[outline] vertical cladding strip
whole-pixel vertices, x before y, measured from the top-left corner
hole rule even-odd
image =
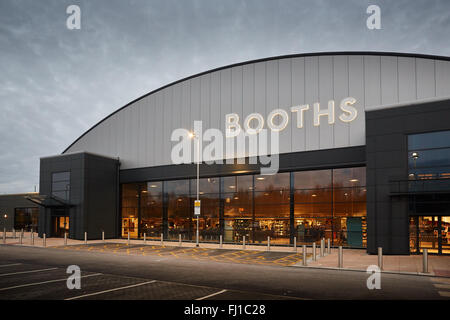
[[[169,131],[169,135],[168,139],[170,139],[167,143],[169,143],[171,147],[169,151],[170,153],[173,146],[179,142],[173,142],[172,143],[171,138],[173,130],[180,128],[184,128],[185,130],[185,127],[183,127],[181,119],[181,115],[183,111],[182,106],[182,83],[179,83],[174,86],[173,93],[172,115],[172,124],[173,122],[172,130]]]
[[[210,110],[209,106],[210,102],[210,92],[211,74],[206,74],[201,77],[200,86],[200,113],[199,118],[203,123],[203,131],[211,127],[210,116]]]
[[[279,65],[278,64],[278,60],[274,61],[266,61],[266,91],[267,89],[266,96],[266,113],[264,114],[264,118],[267,119],[268,114],[274,109],[278,108],[278,69]],[[270,142],[269,133],[267,140],[268,141],[267,145],[268,151],[272,152],[272,146]]]
[[[298,106],[303,105],[307,103],[305,99],[305,58],[292,58],[292,106]],[[292,152],[303,151],[305,150],[305,128],[297,128],[297,118],[300,114],[292,114],[292,125],[293,131],[291,144]],[[303,121],[303,125],[305,125],[305,121]]]
[[[318,88],[319,78],[318,57],[305,57],[305,80],[310,79],[307,81],[305,81],[305,95],[306,101],[310,104],[310,108],[309,112],[305,112],[305,122],[304,127],[306,139],[306,145],[305,150],[315,150],[319,149],[319,128],[313,125],[314,121],[313,103],[318,101],[319,97],[319,86]]]
[[[364,78],[364,73],[363,56],[349,56],[348,69],[349,67],[349,96],[354,97],[357,101],[355,105],[354,105],[358,113],[357,117],[354,121],[350,123],[350,146],[356,146],[365,144],[365,101]]]
[[[416,67],[417,89],[417,99],[423,99],[430,98],[434,97],[436,93],[435,70],[435,60],[429,59],[422,59],[416,58]]]
[[[210,111],[209,107],[211,75],[210,74],[206,74],[201,77],[200,82],[200,114],[199,119],[200,121],[201,119],[202,123],[203,132],[208,129],[211,128],[210,115]],[[205,145],[206,144],[203,144],[203,149]],[[204,160],[208,160],[210,159],[206,159]]]
[[[328,110],[328,101],[333,99],[333,56],[320,56],[319,59],[319,86],[320,90],[319,92],[320,110]],[[334,139],[333,130],[334,124],[329,124],[329,117],[325,116],[320,116],[319,138],[320,136],[319,145],[319,149],[326,149],[333,148],[333,143]]]
[[[380,56],[364,56],[363,59],[364,63],[364,67],[365,101],[365,110],[370,111],[374,107],[378,107],[381,103],[381,97],[380,74]]]
[[[254,91],[255,85],[254,74],[255,64],[251,64],[243,67],[243,92],[242,96],[243,100],[243,114],[242,125],[244,125],[244,121],[246,116],[254,112],[254,98],[255,96]],[[255,122],[251,122],[251,126],[255,126]],[[251,156],[249,152],[251,150],[248,150],[249,156]]]
[[[195,130],[194,129],[194,121],[199,120],[201,120],[201,108],[200,104],[201,94],[201,83],[200,78],[196,77],[198,78],[191,79],[191,131]],[[191,152],[192,156],[196,154],[195,146],[195,142],[191,144],[192,147]],[[194,159],[194,157],[191,158]]]
[[[415,60],[414,58],[404,57],[398,57],[399,96],[399,102],[408,102],[416,100],[416,81]]]
[[[211,111],[211,127],[214,128],[219,129],[220,127],[222,118],[220,116],[220,72],[214,72],[211,76],[211,101],[210,105]]]
[[[221,75],[220,82],[220,89],[221,117],[222,121],[221,122],[221,130],[225,135],[225,115],[232,112],[231,107],[231,69],[225,69],[220,71]],[[226,158],[226,154],[224,150],[224,158]]]
[[[279,149],[280,153],[286,153],[291,152],[291,141],[292,125],[293,123],[291,114],[289,110],[292,104],[292,67],[291,65],[292,59],[283,59],[279,61],[278,76],[278,101],[277,108],[281,108],[287,112],[289,116],[289,121],[286,128],[282,131],[281,131],[279,136],[280,142],[280,147]]]
[[[341,113],[339,105],[342,99],[349,96],[349,84],[348,61],[348,56],[333,56],[333,97],[335,102],[336,118],[334,126],[334,147],[348,147],[350,143],[350,127],[349,123],[345,123],[339,120],[339,116]]]
[[[232,112],[239,115],[240,122],[241,126],[244,119],[242,101],[243,87],[242,79],[243,75],[243,66],[233,67],[231,70],[231,80],[230,78],[231,84],[231,108]]]
[[[450,61],[443,61],[437,60],[435,61],[436,65],[436,96],[439,97],[446,97],[450,96]]]
[[[266,62],[259,62],[254,65],[254,76],[255,74],[254,87],[255,94],[254,101],[254,109],[253,111],[262,115],[266,115],[266,106],[265,108],[266,102]],[[268,128],[266,122],[264,128]]]
[[[161,91],[157,93],[156,103],[157,109],[157,115],[156,138],[156,144],[155,148],[156,156],[156,165],[160,165],[164,164],[163,153],[163,144],[164,142],[162,137],[164,130],[164,96],[162,91]]]
[[[398,71],[397,57],[391,56],[382,56],[381,59],[381,63],[380,67],[381,69],[380,73],[381,89],[381,104],[384,105],[389,104],[393,104],[398,102]]]

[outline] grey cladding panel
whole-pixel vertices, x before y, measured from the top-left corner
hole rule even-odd
[[[82,151],[98,153],[113,157],[120,157],[122,169],[156,166],[171,164],[171,134],[174,129],[181,128],[193,130],[193,120],[203,120],[204,131],[209,128],[218,128],[224,133],[225,115],[234,112],[239,115],[241,126],[248,113],[257,112],[264,116],[267,129],[267,115],[276,108],[283,108],[289,115],[288,127],[281,132],[280,151],[284,153],[365,145],[365,111],[389,104],[414,101],[418,99],[450,96],[450,62],[446,61],[391,55],[351,55],[311,56],[268,60],[219,70],[188,79],[165,88],[141,99],[106,119],[71,146],[67,153]],[[325,116],[321,117],[321,127],[313,126],[314,116],[313,103],[320,102],[321,109],[326,108],[329,100],[335,100],[335,124],[329,125]],[[339,102],[348,95],[356,99],[357,118],[352,123],[344,123],[338,118],[341,113]],[[304,112],[303,128],[296,128],[297,114],[291,113],[290,106],[309,104],[311,109]]]

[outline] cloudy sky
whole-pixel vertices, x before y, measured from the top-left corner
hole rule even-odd
[[[33,191],[39,180],[39,157],[60,153],[81,134],[106,116],[135,98],[175,80],[213,68],[242,61],[284,54],[326,51],[352,51],[367,50],[409,52],[450,56],[450,0],[401,1],[329,0],[302,1],[298,0],[135,0],[0,0],[0,194]],[[66,7],[76,3],[81,9],[81,30],[69,30],[66,26]],[[370,30],[366,28],[367,8],[371,3],[381,7],[381,30]]]

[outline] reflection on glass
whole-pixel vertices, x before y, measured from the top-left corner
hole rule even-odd
[[[334,245],[339,244],[357,247],[364,246],[366,241],[365,220],[366,210],[365,167],[306,171],[290,173],[280,173],[273,175],[245,175],[214,178],[201,178],[199,186],[199,197],[201,201],[201,214],[199,220],[200,241],[218,241],[222,233],[224,242],[241,242],[245,235],[247,243],[266,243],[269,236],[273,244],[289,244],[296,235],[298,244],[318,241],[323,237],[332,239]],[[128,184],[122,185],[122,236],[142,237],[144,233],[149,237],[159,238],[161,233],[167,234],[168,239],[178,240],[179,236],[184,240],[193,240],[195,236],[196,218],[193,214],[194,201],[197,196],[197,179],[184,179],[171,181]],[[290,226],[290,218],[294,218],[294,226]],[[293,206],[293,217],[291,217],[291,206]]]

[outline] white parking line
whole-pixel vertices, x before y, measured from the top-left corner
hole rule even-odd
[[[103,294],[106,293],[121,290],[131,288],[148,284],[156,282],[156,280],[146,282],[122,287],[116,288],[98,292],[82,295],[69,298],[65,299],[66,300],[72,300],[79,299],[85,297]]]
[[[438,291],[439,295],[445,297],[450,297],[450,292],[446,291]]]
[[[46,271],[55,270],[59,268],[48,268],[46,269],[42,269],[26,271],[10,273],[2,274],[0,274],[0,277],[5,276],[15,275],[19,274],[32,273]]]
[[[444,289],[449,289],[450,291],[450,284],[442,284],[436,283],[433,285],[437,288]]]
[[[223,293],[227,291],[225,288],[224,290],[222,290],[218,292],[211,294],[200,298],[194,299],[197,300],[202,300],[218,295]]]
[[[0,288],[0,291],[2,291],[19,288],[25,287],[38,285],[56,282],[63,281],[67,281],[67,278],[63,278],[65,279],[59,279],[46,281],[34,283],[25,284],[21,285],[14,286],[12,287]],[[79,277],[81,278],[85,278],[89,277],[103,275],[100,273],[96,273],[98,274],[94,274],[83,276]]]
[[[7,267],[12,266],[21,265],[21,263],[12,263],[14,264],[10,264],[0,265],[0,267]]]

